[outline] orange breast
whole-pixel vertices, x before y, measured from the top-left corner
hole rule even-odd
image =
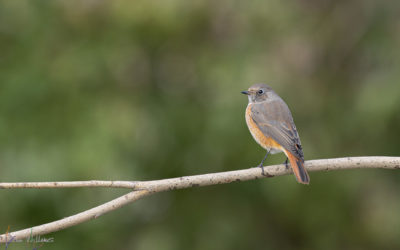
[[[263,148],[268,150],[272,148],[276,149],[283,150],[283,149],[280,144],[270,137],[265,136],[264,134],[258,127],[252,118],[251,107],[252,104],[249,104],[246,109],[246,115],[245,113],[246,121],[246,122],[251,133],[256,142],[262,146]]]

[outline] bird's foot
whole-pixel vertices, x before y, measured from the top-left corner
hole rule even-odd
[[[288,163],[288,158],[286,158],[285,162],[284,162],[286,170],[290,169],[289,168]]]
[[[262,171],[262,175],[265,176],[267,176],[265,173],[263,164],[262,163],[257,166],[260,167]]]

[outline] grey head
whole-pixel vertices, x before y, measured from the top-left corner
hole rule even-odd
[[[254,103],[263,102],[273,98],[276,97],[276,93],[266,84],[260,83],[252,85],[247,91],[243,91],[240,93],[247,95],[249,100],[249,103]]]

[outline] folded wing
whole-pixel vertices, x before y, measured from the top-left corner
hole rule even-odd
[[[299,136],[291,114],[289,109],[282,99],[278,99],[270,102],[256,103],[252,105],[252,118],[258,127],[263,133],[266,137],[270,137],[280,144],[284,148],[290,152],[296,157],[303,161],[304,161],[304,157]]]

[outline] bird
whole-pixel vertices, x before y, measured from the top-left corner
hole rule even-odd
[[[283,152],[287,157],[285,164],[289,161],[292,169],[297,181],[302,184],[309,184],[310,178],[304,166],[304,156],[299,136],[291,113],[288,106],[283,100],[268,84],[259,83],[253,85],[246,91],[240,92],[248,96],[248,104],[245,113],[246,122],[251,134],[257,143],[267,151],[265,156],[259,165],[264,176],[264,171],[263,164],[269,154],[274,154]]]

